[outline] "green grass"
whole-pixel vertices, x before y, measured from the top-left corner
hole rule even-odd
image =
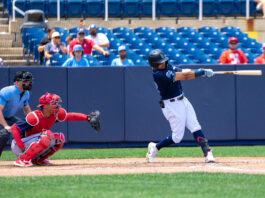
[[[50,158],[53,159],[76,159],[97,158],[116,158],[145,157],[147,150],[147,148],[126,148],[122,149],[63,149]],[[212,147],[215,157],[222,157],[251,156],[265,156],[265,146],[248,146],[240,147]],[[161,149],[157,155],[157,157],[202,157],[202,152],[199,147],[173,147],[169,148],[165,148]],[[4,151],[0,159],[1,160],[15,160],[16,158],[11,151]]]
[[[126,175],[114,175],[82,176],[41,177],[0,178],[1,189],[0,192],[0,197],[10,197],[14,198],[21,197],[21,198],[30,197],[46,198],[52,197],[61,198],[76,197],[81,198],[85,197],[110,198],[118,198],[122,197],[127,198],[163,198],[170,197],[174,198],[179,197],[186,198],[208,198],[206,197],[217,198],[231,197],[236,198],[256,198],[258,197],[263,198],[265,194],[265,187],[264,189],[265,177],[261,175],[233,174],[211,173],[179,173],[177,174],[148,174]]]

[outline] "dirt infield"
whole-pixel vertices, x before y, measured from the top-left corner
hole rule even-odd
[[[216,157],[216,163],[205,164],[202,158],[156,158],[156,163],[147,163],[145,158],[122,158],[100,159],[89,159],[67,160],[50,160],[54,165],[43,167],[38,166],[23,168],[13,166],[13,162],[9,161],[0,161],[0,176],[42,176],[65,175],[98,175],[121,174],[148,173],[166,173],[189,172],[215,172],[236,173],[259,174],[265,174],[265,157]]]

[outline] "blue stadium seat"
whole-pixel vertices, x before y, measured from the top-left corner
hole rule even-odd
[[[51,17],[57,17],[57,0],[48,0],[48,16]],[[65,16],[66,18],[67,14],[67,10],[65,8],[65,2],[64,0],[60,0],[60,17]]]
[[[69,1],[65,1],[66,7],[68,15],[68,17],[81,17],[81,16],[85,17],[85,10],[84,1],[82,0],[67,0]]]
[[[86,10],[86,16],[91,17],[100,17],[104,15],[104,11],[103,2],[102,0],[87,0],[85,4]]]
[[[246,16],[246,0],[239,0],[235,1],[236,6],[238,11],[238,14],[242,16]],[[256,12],[257,14],[256,8],[256,4],[253,0],[249,0],[249,6],[250,16],[255,16],[256,18]]]
[[[159,1],[158,2],[158,8],[160,12],[159,13],[160,15],[169,17],[173,17],[180,14],[180,8],[177,0],[161,0]]]
[[[218,9],[217,5],[216,0],[203,0],[203,16],[215,16],[217,19]]]
[[[196,29],[189,27],[186,26],[178,28],[175,30],[179,33],[190,33],[196,31]]]
[[[124,14],[125,17],[135,17],[139,16],[140,18],[141,14],[140,5],[139,0],[123,0],[125,1],[121,1],[123,2]]]
[[[142,16],[149,17],[153,16],[152,15],[152,0],[142,0],[140,5],[141,6],[141,10]],[[156,13],[159,17],[159,10],[157,4],[158,6],[157,0],[156,3]]]
[[[66,54],[62,54],[56,53],[58,54],[54,54],[50,59],[50,66],[62,66],[63,64],[67,59],[67,55]]]
[[[171,32],[175,32],[174,28],[166,27],[158,27],[160,28],[156,28],[155,31],[157,33],[167,33],[167,34]]]
[[[88,55],[83,55],[84,59],[85,57],[89,63],[90,66],[102,66],[102,65],[95,57]]]
[[[111,17],[119,17],[123,16],[123,11],[122,7],[121,0],[108,0],[108,16]],[[103,3],[103,8],[105,5],[105,0]]]
[[[219,9],[218,13],[223,16],[235,16],[236,18],[237,14],[237,10],[235,5],[235,1],[233,0],[219,0],[218,3],[218,11]]]
[[[198,14],[198,5],[197,0],[180,0],[180,15],[185,16],[191,17],[192,16],[197,16]]]

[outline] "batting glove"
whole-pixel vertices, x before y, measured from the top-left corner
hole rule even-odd
[[[205,75],[208,77],[213,77],[215,75],[213,70],[211,69],[202,69],[205,71]]]

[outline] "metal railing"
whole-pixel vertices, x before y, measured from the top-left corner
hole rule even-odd
[[[24,16],[25,14],[25,12],[18,8],[15,4],[17,0],[13,0],[13,21],[17,20],[16,19],[15,12],[17,12]],[[202,21],[203,19],[203,0],[199,0],[199,21]],[[156,19],[156,0],[152,0],[152,20],[155,21]],[[250,4],[249,0],[246,0],[246,19],[249,19],[250,13]],[[108,0],[105,0],[105,16],[104,20],[107,21],[108,21]],[[57,0],[57,21],[60,21],[60,0]]]

